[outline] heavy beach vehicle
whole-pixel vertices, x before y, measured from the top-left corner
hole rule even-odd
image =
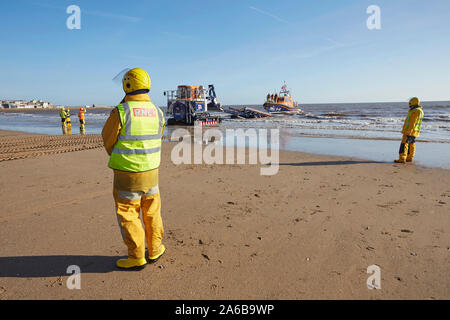
[[[224,111],[216,96],[215,90],[213,85],[209,85],[207,90],[203,86],[187,85],[179,85],[176,90],[164,91],[164,94],[167,98],[167,106],[166,115],[168,116],[167,123],[169,125],[179,124],[184,125],[193,125],[197,123],[208,126],[220,124],[224,117],[223,112]]]

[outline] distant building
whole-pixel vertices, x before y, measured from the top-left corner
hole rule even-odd
[[[34,105],[38,108],[53,108],[53,104],[52,104],[48,102],[38,101],[40,102],[38,102]]]
[[[54,106],[52,103],[41,100],[38,100],[34,99],[29,101],[23,100],[0,100],[0,107],[5,108],[53,108]]]

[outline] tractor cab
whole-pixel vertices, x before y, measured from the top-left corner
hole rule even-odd
[[[191,100],[200,99],[204,99],[205,95],[204,90],[202,86],[186,85],[179,85],[177,89],[177,98],[180,99]]]

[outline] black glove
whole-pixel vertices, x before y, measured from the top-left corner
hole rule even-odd
[[[406,143],[411,144],[415,143],[415,141],[416,137],[412,136],[407,136],[407,138]]]

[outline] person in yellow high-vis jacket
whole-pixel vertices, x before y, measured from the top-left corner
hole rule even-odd
[[[412,162],[415,154],[415,140],[420,134],[421,126],[424,115],[419,99],[416,96],[409,101],[409,105],[410,109],[404,123],[402,131],[403,136],[399,152],[399,159],[394,162],[398,163]]]
[[[113,194],[115,202],[117,216],[123,239],[128,248],[128,258],[119,260],[115,263],[119,268],[130,269],[139,269],[146,265],[145,247],[147,243],[149,264],[155,262],[165,253],[165,247],[162,242],[164,232],[161,214],[161,201],[158,183],[158,171],[161,155],[161,139],[165,124],[164,116],[161,110],[152,103],[148,94],[151,86],[151,82],[146,70],[136,68],[128,71],[123,78],[123,87],[126,94],[121,103],[113,109],[103,128],[102,133],[105,148],[110,156],[108,166],[114,170],[114,179]],[[140,211],[142,211],[143,229],[140,217]]]
[[[71,117],[70,110],[71,109],[67,108],[65,114],[65,121],[67,129],[67,134],[70,135],[71,135],[71,122],[70,115]]]
[[[64,108],[62,106],[60,109],[61,124],[62,126],[62,131],[63,135],[67,134],[66,117],[66,113]]]

